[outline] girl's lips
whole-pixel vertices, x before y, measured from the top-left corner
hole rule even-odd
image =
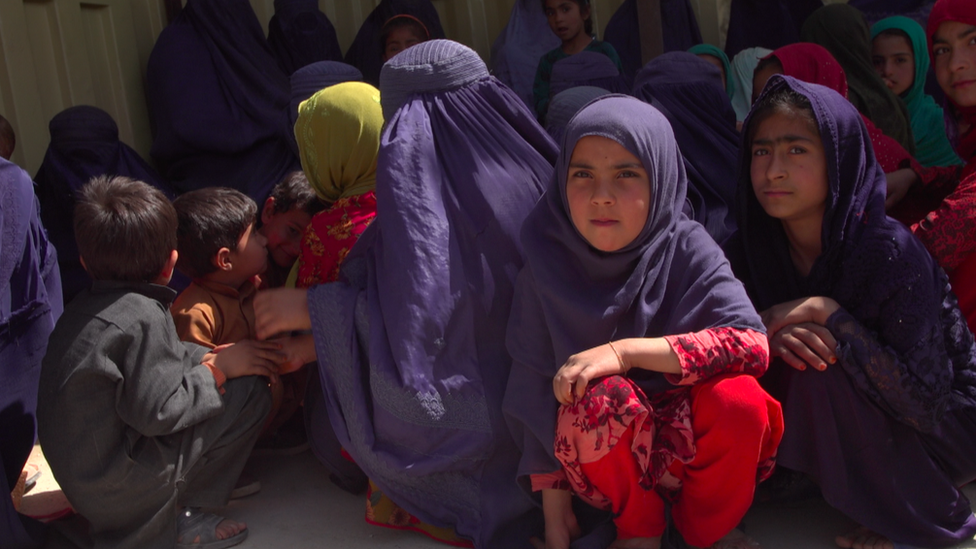
[[[617,223],[617,220],[607,219],[592,219],[591,223],[599,227],[611,226]]]
[[[791,193],[787,191],[777,190],[774,190],[770,191],[763,191],[763,194],[767,196],[776,197],[785,196],[791,194]]]
[[[952,86],[954,88],[962,88],[967,87],[971,85],[976,84],[976,80],[964,80],[966,81],[957,82],[953,83]]]

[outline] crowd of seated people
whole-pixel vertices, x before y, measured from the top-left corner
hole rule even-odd
[[[145,74],[154,142],[147,160],[121,141],[112,115],[94,106],[71,106],[50,120],[50,146],[34,178],[9,160],[17,144],[12,124],[0,116],[0,462],[8,493],[18,484],[35,440],[95,548],[228,548],[246,539],[249,525],[221,514],[227,502],[262,490],[249,456],[312,451],[333,483],[366,499],[366,522],[421,533],[448,546],[485,548],[748,549],[760,546],[740,525],[755,501],[791,501],[814,494],[858,524],[834,539],[840,549],[943,548],[974,540],[976,517],[960,487],[976,479],[976,8],[972,0],[822,3],[732,1],[725,48],[703,43],[689,0],[625,1],[597,40],[591,0],[519,0],[492,50],[491,68],[472,48],[448,39],[430,0],[381,0],[343,57],[333,25],[313,0],[278,0],[266,34],[247,0],[190,0],[158,37]],[[0,547],[42,548],[51,529],[1,498]]]

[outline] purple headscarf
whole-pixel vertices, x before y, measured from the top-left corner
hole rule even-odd
[[[801,277],[794,267],[782,222],[767,215],[753,192],[750,173],[751,147],[744,137],[740,161],[737,202],[738,234],[729,243],[729,253],[740,279],[744,280],[759,310],[805,296],[827,296],[838,302],[844,310],[902,358],[922,350],[925,360],[900,362],[905,379],[888,379],[886,385],[872,386],[866,365],[852,359],[838,362],[877,404],[897,418],[924,430],[936,424],[952,398],[953,373],[969,387],[970,398],[976,396],[973,339],[948,291],[947,278],[921,243],[905,226],[885,215],[886,178],[874,155],[869,135],[857,110],[839,94],[828,88],[779,75],[769,81],[761,97],[787,87],[810,99],[826,154],[829,185],[821,235],[823,249],[807,277]],[[746,120],[743,136],[748,136],[751,118]],[[835,334],[842,349],[845,335]],[[899,369],[892,367],[889,375],[898,376]]]
[[[423,520],[438,525],[450,525],[481,547],[523,547],[539,518],[513,482],[518,455],[501,415],[501,402],[511,360],[503,346],[515,278],[523,263],[517,232],[551,175],[556,146],[514,92],[489,75],[479,56],[466,46],[446,40],[431,40],[403,51],[383,66],[381,96],[387,118],[377,165],[377,217],[343,263],[342,282],[310,288],[308,298],[322,382],[336,436],[366,474],[400,505]],[[387,99],[399,107],[391,110]]]
[[[38,214],[38,206],[29,176],[16,165],[0,158],[0,388],[0,492],[6,495],[13,489],[34,445],[36,400],[42,359],[46,351],[48,337],[62,311],[61,289],[55,250],[48,242]],[[29,548],[42,546],[44,529],[39,523],[18,515],[9,496],[0,501],[0,539],[5,547]]]
[[[688,219],[682,211],[687,183],[682,159],[667,119],[655,108],[635,98],[615,95],[595,99],[570,122],[549,188],[526,220],[521,233],[527,260],[517,282],[506,344],[514,360],[503,407],[515,437],[524,451],[518,472],[522,484],[528,486],[526,475],[554,472],[560,468],[553,451],[558,403],[552,392],[552,377],[570,355],[624,337],[654,337],[686,333],[724,326],[764,331],[761,320],[753,308],[741,283],[735,279],[720,248],[699,224]],[[600,136],[616,141],[640,159],[651,180],[651,205],[643,231],[629,244],[616,252],[603,252],[591,247],[573,224],[565,191],[570,159],[577,142],[585,136]],[[629,374],[649,396],[675,387],[660,374],[644,371]]]
[[[363,80],[361,72],[352,66],[340,61],[320,61],[301,67],[290,76],[291,92],[291,98],[289,111],[291,128],[293,128],[297,119],[299,105],[320,90],[339,83]],[[298,146],[292,131],[290,142],[296,155],[298,155]]]
[[[260,203],[285,174],[300,168],[300,163],[289,145],[291,131],[288,113],[289,83],[272,54],[256,16],[247,0],[189,0],[177,18],[160,33],[149,59],[147,69],[147,100],[153,126],[154,140],[151,154],[164,176],[181,192],[212,186],[228,186],[244,192]]]
[[[558,60],[553,66],[550,78],[550,98],[565,90],[580,86],[590,86],[603,88],[613,93],[630,94],[630,79],[621,75],[615,63],[606,54],[590,51],[583,51],[576,54]]]
[[[270,21],[267,40],[272,52],[284,74],[290,75],[304,66],[320,61],[342,61],[342,53],[334,26],[325,14],[320,11],[317,0],[274,0],[274,15]]]
[[[397,15],[410,15],[421,21],[428,31],[431,39],[444,39],[445,35],[439,16],[431,0],[381,0],[362,24],[355,38],[346,53],[344,61],[362,71],[365,81],[374,85],[379,85],[380,73],[383,62],[384,48],[381,42],[382,37],[381,32],[383,27],[388,20]]]
[[[506,26],[492,45],[491,54],[492,73],[510,88],[531,108],[533,104],[532,89],[540,58],[548,52],[560,46],[561,40],[551,31],[539,0],[516,0]]]
[[[566,126],[573,117],[586,105],[596,98],[611,94],[611,92],[602,88],[589,86],[581,86],[568,89],[553,96],[546,118],[546,130],[557,143],[561,145]]]
[[[722,85],[722,77],[718,68],[693,54],[685,52],[668,52],[652,60],[638,74],[633,95],[657,107],[670,122],[683,157],[689,184],[688,198],[692,211],[689,216],[703,225],[716,242],[721,243],[735,231],[735,221],[732,213],[735,196],[735,174],[739,142],[735,113]]]
[[[642,61],[639,23],[638,19],[637,0],[625,0],[607,23],[604,34],[604,40],[612,45],[620,58],[623,68],[623,75],[632,80],[642,66]],[[696,44],[702,43],[702,38],[694,11],[689,0],[661,0],[660,5],[664,52],[675,51],[686,51]]]
[[[82,187],[94,177],[121,175],[143,181],[159,189],[171,199],[175,197],[173,189],[132,149],[120,141],[116,123],[108,113],[96,107],[83,105],[68,108],[53,117],[49,124],[51,140],[43,161],[34,179],[36,183],[35,191],[40,201],[42,220],[52,243],[58,251],[65,302],[69,301],[79,292],[90,284],[90,279],[81,264],[74,236],[73,217],[76,198]]]

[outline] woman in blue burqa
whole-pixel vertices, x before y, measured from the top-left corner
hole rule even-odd
[[[518,234],[522,221],[540,197],[553,169],[557,148],[516,94],[489,74],[484,63],[472,49],[448,40],[432,40],[405,50],[385,64],[381,77],[381,100],[386,122],[380,145],[376,183],[377,216],[344,260],[338,282],[300,290],[279,290],[261,293],[254,304],[260,338],[290,330],[311,328],[322,391],[305,397],[324,401],[338,441],[381,491],[411,514],[432,525],[452,527],[480,548],[530,547],[529,536],[541,532],[541,514],[514,483],[519,454],[500,411],[511,362],[504,344],[515,278],[523,263]],[[313,424],[310,437],[320,436]]]

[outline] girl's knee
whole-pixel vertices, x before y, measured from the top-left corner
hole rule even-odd
[[[692,397],[693,423],[697,426],[702,423],[714,425],[725,424],[740,430],[751,425],[764,430],[770,423],[781,423],[780,405],[761,388],[756,378],[748,375],[734,375],[732,376],[720,376],[701,383],[693,388]]]

